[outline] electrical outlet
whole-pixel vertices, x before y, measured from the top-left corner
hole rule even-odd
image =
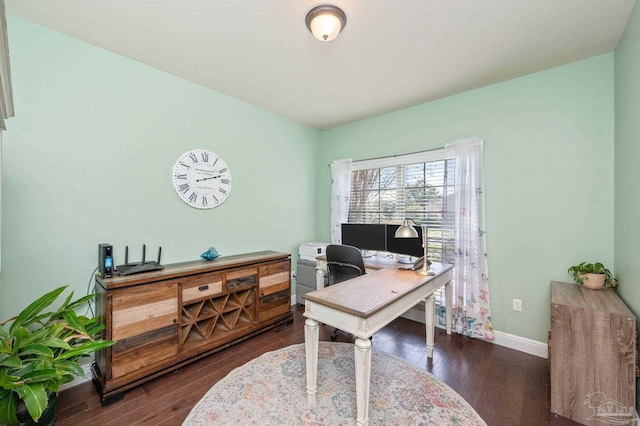
[[[520,299],[513,299],[513,310],[516,311],[522,311],[522,300]]]

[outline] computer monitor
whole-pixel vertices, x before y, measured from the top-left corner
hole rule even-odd
[[[386,249],[388,252],[419,257],[423,256],[424,252],[422,245],[422,230],[420,226],[414,226],[414,228],[418,233],[418,238],[395,238],[395,231],[402,225],[386,225]]]
[[[354,246],[361,250],[382,251],[386,250],[386,224],[367,224],[343,223],[341,224],[342,240],[342,244]]]

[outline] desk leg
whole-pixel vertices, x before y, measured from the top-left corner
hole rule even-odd
[[[319,325],[317,321],[310,319],[306,319],[305,324],[305,343],[306,365],[308,404],[313,407],[316,405],[317,379],[318,346],[319,344]]]
[[[451,334],[452,324],[452,293],[451,280],[445,284],[445,294],[446,312],[445,316],[446,320],[446,331],[449,336]]]
[[[369,412],[369,394],[371,366],[371,341],[368,339],[357,338],[355,342],[355,362],[356,384],[357,412],[357,417],[356,421],[358,426],[367,426],[369,422],[368,410]]]
[[[316,271],[316,287],[318,290],[324,288],[325,278],[325,270],[323,269],[317,268]]]
[[[434,338],[434,314],[435,296],[432,294],[426,298],[425,303],[425,316],[426,336],[426,340],[427,358],[433,358]]]

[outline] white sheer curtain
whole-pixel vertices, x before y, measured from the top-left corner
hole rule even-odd
[[[348,221],[348,217],[350,204],[350,189],[351,183],[352,159],[342,159],[331,162],[331,175],[332,179],[331,196],[331,244],[341,244],[341,224]]]
[[[454,278],[452,283],[453,291],[453,300],[452,327],[455,331],[469,336],[492,340],[495,336],[491,323],[491,315],[489,299],[488,272],[484,200],[483,140],[476,138],[460,140],[446,146],[447,156],[455,159],[455,259]]]

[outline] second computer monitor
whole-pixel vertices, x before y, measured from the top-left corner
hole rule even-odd
[[[341,224],[342,240],[342,244],[354,246],[361,250],[380,251],[386,251],[386,225],[382,224],[367,224],[343,223]]]
[[[395,238],[395,233],[400,225],[386,225],[386,249],[388,252],[405,255],[409,255],[417,257],[423,256],[424,252],[422,245],[422,230],[420,226],[414,226],[414,228],[418,233],[418,238]]]

